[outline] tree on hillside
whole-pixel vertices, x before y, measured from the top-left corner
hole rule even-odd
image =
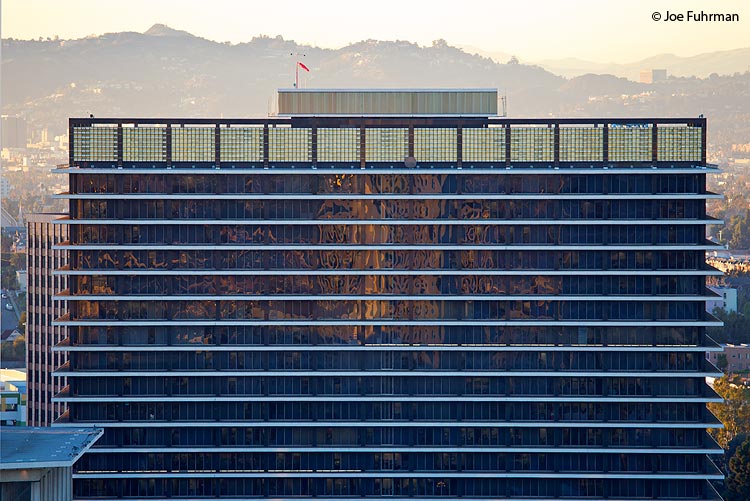
[[[725,226],[724,236],[729,245],[730,249],[750,249],[750,209],[746,209],[745,211],[730,217]]]
[[[20,315],[17,329],[21,334],[25,335],[26,324],[27,320],[27,313],[26,311],[22,311]]]
[[[745,501],[750,500],[750,438],[747,438],[737,449],[735,453],[729,461],[729,471],[726,480],[727,491],[725,493],[725,497],[726,501]]]
[[[712,327],[707,330],[707,334],[718,343],[726,344],[729,343],[733,344],[750,343],[750,315],[743,314],[748,308],[747,304],[740,306],[741,312],[728,312],[721,308],[717,308],[712,313],[725,324],[721,327]]]
[[[0,345],[0,359],[7,361],[24,361],[26,354],[26,340],[24,336],[18,336],[15,340],[2,342]]]
[[[726,375],[714,381],[714,389],[725,401],[721,403],[707,403],[709,409],[724,425],[724,429],[711,429],[710,432],[722,448],[726,449],[729,443],[737,436],[746,433],[750,433],[750,391],[732,383]]]
[[[726,370],[728,366],[728,360],[726,354],[722,353],[717,356],[717,365],[716,363],[717,368],[721,370],[722,372],[726,372]]]

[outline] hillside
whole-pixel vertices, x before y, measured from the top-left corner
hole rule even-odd
[[[712,147],[719,154],[733,143],[746,143],[750,137],[750,73],[706,78],[673,78],[650,86],[609,74],[587,74],[567,79],[537,66],[522,64],[502,64],[481,55],[468,53],[439,39],[426,47],[406,41],[362,41],[334,50],[307,46],[279,37],[254,37],[250,42],[234,45],[215,42],[158,24],[143,33],[129,32],[113,33],[76,40],[44,41],[2,40],[2,113],[22,113],[34,128],[48,127],[53,136],[64,132],[69,116],[220,116],[231,117],[268,115],[278,87],[292,87],[296,52],[313,71],[303,74],[302,84],[307,87],[492,87],[507,95],[509,116],[709,116]],[[663,66],[659,56],[648,64]]]

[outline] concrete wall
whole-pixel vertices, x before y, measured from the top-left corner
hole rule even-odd
[[[10,470],[2,470],[0,489],[0,499],[12,501],[20,494],[24,495],[19,500],[40,501],[72,501],[73,497],[72,484],[72,467],[59,468],[41,468]]]

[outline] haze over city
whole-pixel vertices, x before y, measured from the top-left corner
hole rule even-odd
[[[111,32],[144,31],[158,22],[218,42],[243,43],[258,35],[281,36],[301,44],[334,49],[362,40],[405,40],[425,45],[442,38],[453,46],[472,47],[485,52],[514,54],[523,61],[575,58],[602,63],[626,63],[663,53],[685,56],[750,46],[747,21],[750,17],[750,4],[743,0],[724,0],[716,2],[686,2],[675,0],[612,2],[585,0],[570,2],[535,0],[520,2],[502,2],[487,0],[469,0],[461,2],[383,0],[373,4],[340,0],[317,2],[294,0],[282,3],[217,0],[208,3],[197,0],[170,1],[130,0],[99,1],[5,0],[2,4],[2,38],[34,39],[41,37],[79,38]],[[652,12],[685,12],[690,9],[739,14],[740,23],[654,22]]]

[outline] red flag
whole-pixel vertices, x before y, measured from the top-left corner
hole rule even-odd
[[[305,65],[301,62],[298,61],[297,64],[306,71],[309,72],[310,72],[310,69]]]

